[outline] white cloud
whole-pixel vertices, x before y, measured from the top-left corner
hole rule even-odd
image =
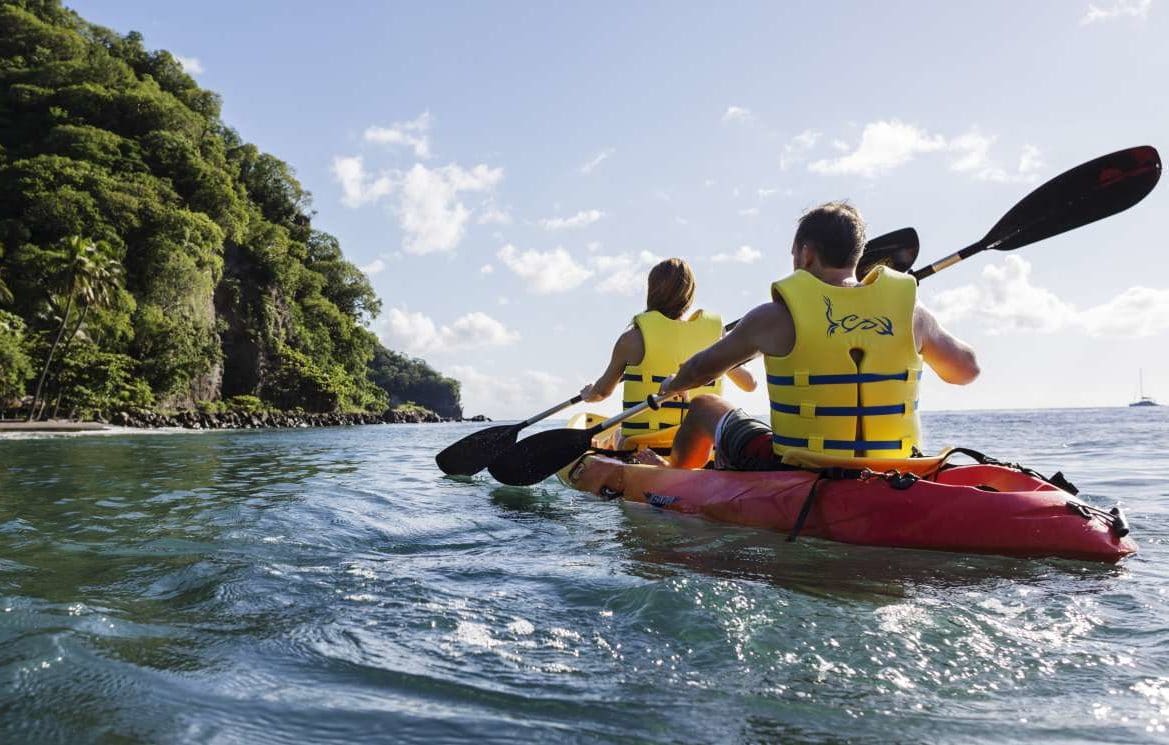
[[[561,217],[547,218],[539,220],[540,226],[547,230],[552,231],[581,228],[596,222],[605,216],[605,212],[594,209],[579,212],[573,216],[565,218]]]
[[[1007,170],[990,158],[990,148],[997,138],[981,134],[976,128],[950,140],[947,149],[957,157],[949,163],[952,171],[968,174],[978,180],[1003,183],[1014,182],[1030,182],[1035,181],[1043,164],[1039,149],[1032,145],[1025,145],[1021,153],[1019,163],[1015,170]]]
[[[1062,330],[1079,330],[1091,336],[1143,337],[1169,330],[1169,289],[1155,289],[1138,286],[1130,288],[1105,303],[1082,310],[1063,300],[1050,290],[1034,285],[1031,280],[1031,265],[1019,256],[1006,256],[1001,265],[991,265],[984,268],[980,282],[940,292],[928,304],[942,323],[970,320],[975,321],[979,328],[993,335],[1015,332],[1049,333]]]
[[[1044,165],[1039,148],[1032,145],[1028,144],[1023,147],[1017,170],[1018,174],[1028,180],[1032,180],[1036,177],[1037,173]]]
[[[532,250],[521,252],[513,245],[509,244],[502,247],[497,254],[498,259],[514,273],[527,281],[530,288],[535,294],[548,294],[567,291],[578,286],[591,276],[593,272],[580,265],[561,247],[548,252],[539,252]]]
[[[375,178],[365,172],[363,161],[359,155],[354,157],[337,157],[333,159],[332,170],[335,179],[340,183],[342,190],[342,203],[347,207],[356,208],[368,203],[375,202],[393,191],[394,183],[388,175],[382,174]]]
[[[191,76],[195,76],[203,74],[205,69],[199,58],[174,54],[173,56],[182,68],[184,72]]]
[[[1050,332],[1066,327],[1075,315],[1075,309],[1048,289],[1033,285],[1030,280],[1031,268],[1029,263],[1017,256],[1006,256],[1002,265],[989,265],[982,270],[982,282],[943,291],[937,295],[930,306],[943,324],[971,316],[980,319],[986,332],[993,334],[1014,331]]]
[[[364,141],[386,145],[402,145],[412,148],[415,156],[422,159],[427,159],[431,155],[428,131],[430,127],[431,118],[428,111],[423,113],[413,120],[405,122],[396,122],[389,127],[371,126],[364,131]]]
[[[494,273],[494,266],[491,264],[484,264],[480,269],[480,273],[487,275]]]
[[[747,208],[738,210],[738,214],[741,216],[752,217],[760,215],[760,209],[753,207]]]
[[[773,188],[760,188],[756,191],[758,196],[760,200],[766,199],[778,192],[778,190]]]
[[[951,169],[958,172],[972,172],[987,168],[989,161],[989,152],[995,138],[983,135],[975,129],[952,140],[949,144],[950,149],[956,153],[956,157],[950,164]]]
[[[510,225],[513,221],[511,215],[506,211],[498,208],[492,205],[486,205],[481,211],[477,220],[477,224],[487,225],[491,224],[506,225]]]
[[[503,178],[503,168],[493,168],[480,164],[468,170],[454,164],[430,170],[421,164],[415,164],[400,180],[400,198],[395,210],[405,237],[403,248],[407,253],[424,254],[449,251],[456,247],[463,237],[471,211],[458,200],[460,192],[483,192],[493,189]]]
[[[601,278],[595,288],[598,292],[625,295],[631,295],[645,291],[648,271],[651,267],[660,262],[662,258],[644,250],[636,254],[598,255],[590,257],[590,263]]]
[[[871,178],[908,163],[921,154],[939,153],[950,155],[950,169],[978,180],[1003,183],[1036,181],[1043,164],[1039,149],[1032,145],[1024,145],[1016,168],[1006,168],[990,154],[996,138],[982,133],[976,128],[951,138],[931,133],[914,125],[893,120],[868,123],[864,128],[859,145],[854,149],[833,143],[842,153],[840,157],[816,160],[808,166],[810,171],[826,174],[854,175]]]
[[[586,175],[590,174],[603,162],[611,157],[615,152],[615,148],[606,148],[598,153],[588,161],[582,165],[579,169],[581,173]]]
[[[455,163],[431,169],[418,162],[407,171],[387,170],[374,175],[367,172],[361,156],[333,158],[332,171],[342,190],[341,202],[346,206],[354,208],[377,202],[391,195],[396,196],[394,211],[403,232],[403,250],[410,255],[452,251],[462,239],[474,210],[463,204],[459,197],[466,192],[491,192],[503,179],[503,169],[480,164],[467,169]],[[365,141],[386,145],[410,147],[417,158],[427,158],[431,155],[428,132],[432,122],[429,112],[424,112],[413,120],[395,123],[388,127],[369,127],[364,134]],[[511,216],[495,206],[494,199],[488,195],[482,202],[477,218],[478,224],[509,224]]]
[[[780,156],[780,170],[786,170],[792,165],[804,162],[808,154],[815,146],[823,134],[810,128],[794,136],[790,141],[786,143]]]
[[[715,263],[720,263],[733,262],[737,263],[750,264],[759,260],[762,256],[761,252],[748,245],[741,245],[736,251],[729,253],[719,253],[712,256],[710,260]]]
[[[1151,6],[1152,0],[1116,0],[1112,4],[1102,7],[1095,4],[1089,4],[1088,8],[1080,20],[1080,25],[1088,25],[1093,23],[1111,20],[1124,16],[1145,19]]]
[[[742,122],[750,122],[753,118],[753,114],[748,108],[732,105],[730,105],[720,119],[723,123]]]
[[[373,262],[359,267],[360,270],[367,275],[372,276],[379,273],[385,269],[385,263],[381,258],[377,258]]]
[[[1091,336],[1117,336],[1146,337],[1169,330],[1169,289],[1156,289],[1139,286],[1133,286],[1107,302],[1084,310],[1079,316],[1079,323]]]
[[[460,381],[463,406],[468,415],[482,413],[495,418],[518,418],[530,415],[548,407],[557,400],[567,397],[566,387],[573,390],[580,385],[574,381],[570,386],[561,378],[541,370],[527,370],[515,375],[494,376],[469,365],[454,365],[446,368],[445,373]]]
[[[520,335],[497,320],[479,311],[467,313],[448,325],[439,326],[429,316],[393,307],[377,325],[378,334],[384,344],[391,348],[402,349],[411,354],[451,353],[476,348],[508,345],[519,340]]]
[[[916,126],[894,120],[868,123],[862,132],[860,144],[853,150],[835,159],[818,160],[810,164],[809,171],[827,174],[858,175],[869,178],[909,162],[919,153],[928,153],[944,149],[946,145],[945,138],[938,135],[932,135]]]

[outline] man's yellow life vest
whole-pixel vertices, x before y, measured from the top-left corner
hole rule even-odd
[[[917,283],[911,276],[881,266],[871,271],[860,286],[841,287],[830,285],[801,269],[772,285],[772,299],[783,299],[792,316],[796,333],[792,353],[782,357],[764,356],[774,451],[781,455],[787,448],[803,448],[832,455],[906,458],[919,443],[918,388],[923,363],[912,332]]]
[[[627,365],[623,377],[623,408],[629,408],[644,402],[649,395],[658,393],[662,381],[676,373],[681,364],[694,354],[708,347],[722,336],[722,323],[719,316],[699,311],[688,320],[672,320],[657,311],[647,311],[634,317],[634,323],[641,333],[644,349],[644,355],[639,365]],[[648,410],[625,421],[620,432],[624,438],[635,438],[634,443],[650,446],[669,446],[673,433],[657,435],[658,431],[677,427],[683,418],[689,403],[676,399],[664,402],[658,410]],[[690,397],[704,393],[721,393],[721,380],[711,385],[691,389]]]

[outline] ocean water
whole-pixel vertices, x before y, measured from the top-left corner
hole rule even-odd
[[[930,443],[966,445],[1046,471],[1063,470],[1096,505],[1126,507],[1140,552],[1118,566],[855,547],[721,525],[576,493],[550,481],[533,488],[503,488],[488,477],[444,478],[433,465],[433,453],[480,425],[387,425],[330,429],[195,433],[160,432],[0,439],[0,743],[617,742],[1167,742],[1169,722],[1169,460],[1164,453],[1169,408],[938,413],[925,416]]]

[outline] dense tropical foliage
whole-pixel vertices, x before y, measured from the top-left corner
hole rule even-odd
[[[99,411],[122,405],[176,407],[240,396],[255,396],[271,406],[319,411],[385,408],[391,401],[416,401],[450,416],[460,415],[458,383],[382,347],[366,326],[381,307],[366,277],[344,258],[337,239],[312,227],[310,197],[287,164],[247,143],[220,120],[220,98],[198,86],[168,51],[147,51],[139,33],[121,35],[88,23],[55,0],[0,0],[0,400],[32,394],[34,416]]]

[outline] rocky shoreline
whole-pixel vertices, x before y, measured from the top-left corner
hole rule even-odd
[[[179,428],[195,430],[285,428],[323,427],[380,424],[419,423],[436,423],[461,421],[484,422],[492,420],[482,415],[464,419],[443,418],[431,411],[415,408],[403,409],[390,409],[380,414],[364,412],[350,413],[252,412],[231,411],[218,413],[186,410],[170,414],[141,410],[118,411],[108,417],[98,416],[87,422],[0,422],[0,431],[7,429],[26,431],[81,431],[104,428],[103,425],[144,429],[165,428]]]

